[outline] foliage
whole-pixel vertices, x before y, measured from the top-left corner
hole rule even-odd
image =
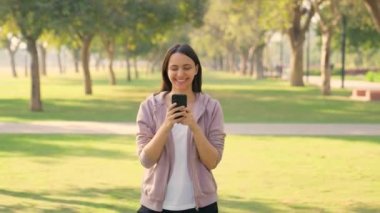
[[[347,0],[339,2],[340,8],[340,13],[345,17],[346,21],[346,52],[349,54],[347,59],[354,58],[348,61],[353,61],[356,67],[369,66],[365,64],[371,64],[375,65],[377,60],[378,49],[380,48],[380,36],[376,30],[371,18],[362,1],[354,1]],[[335,51],[340,52],[341,45],[342,29],[342,22],[338,28],[338,33],[334,34],[332,43],[332,47]],[[350,57],[351,54],[354,57]]]
[[[87,36],[94,36],[100,29],[102,20],[107,17],[102,16],[104,7],[105,7],[103,0],[72,0],[62,1],[56,0],[58,1],[53,1],[55,9],[55,17],[54,19],[55,23],[53,27],[59,32],[63,30],[76,35],[81,40]]]
[[[37,39],[42,33],[45,29],[49,27],[50,19],[51,21],[51,16],[52,6],[51,1],[47,0],[36,1],[18,0],[8,2],[11,12],[15,22],[20,30],[22,35],[26,38],[30,38]]]
[[[366,73],[365,77],[368,81],[373,82],[380,82],[380,72],[379,72],[370,71]]]

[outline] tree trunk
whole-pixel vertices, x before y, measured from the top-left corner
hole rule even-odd
[[[108,63],[108,68],[110,76],[110,84],[112,85],[116,85],[116,81],[115,74],[113,69],[114,53],[114,45],[112,41],[105,41],[106,50],[108,55],[109,65]]]
[[[42,106],[40,88],[40,81],[39,68],[38,55],[37,48],[36,39],[32,38],[27,38],[27,49],[31,57],[31,66],[30,64],[31,72],[31,87],[32,85],[31,91],[30,110],[33,111],[41,111],[43,110]]]
[[[330,95],[331,93],[330,81],[331,75],[330,54],[330,46],[332,34],[332,29],[327,29],[322,32],[321,62],[321,78],[322,80],[321,91],[323,95]]]
[[[290,75],[290,80],[291,86],[304,86],[303,77],[303,45],[304,39],[299,37],[296,41],[295,38],[291,38],[291,52],[292,50],[290,65],[291,72]]]
[[[18,47],[21,42],[19,40],[19,42],[16,47],[15,50],[12,50],[11,43],[11,41],[7,41],[6,50],[7,48],[10,58],[11,68],[13,77],[17,78],[17,74],[15,62],[15,55],[17,51]]]
[[[249,48],[248,59],[248,70],[249,76],[253,76],[254,72],[254,57],[253,57],[254,55],[255,47],[253,46]]]
[[[28,54],[25,54],[25,65],[24,69],[25,77],[28,77]]]
[[[125,60],[127,67],[127,74],[126,78],[129,83],[131,80],[131,70],[129,56],[128,50],[126,50],[125,53]]]
[[[290,41],[292,54],[291,56],[290,69],[291,67],[290,82],[291,86],[304,86],[303,77],[303,46],[305,38],[305,34],[309,27],[311,19],[315,12],[312,6],[309,11],[303,8],[303,1],[293,1],[291,6],[292,12],[291,25],[287,32]]]
[[[85,94],[87,95],[91,95],[92,93],[92,83],[90,71],[89,67],[90,59],[90,51],[89,53],[90,46],[93,36],[89,35],[88,36],[84,36],[82,40],[82,56],[81,54],[82,61],[82,65],[84,77]]]
[[[13,77],[17,78],[17,74],[15,62],[15,53],[17,52],[10,52],[11,65],[12,73]]]
[[[139,74],[137,61],[137,57],[134,57],[133,60],[134,69],[135,73],[135,79],[138,79],[139,78]]]
[[[41,54],[40,61],[41,59],[40,69],[41,67],[41,74],[44,76],[48,75],[46,73],[46,48],[41,44],[38,45],[38,46],[40,50]]]
[[[73,57],[75,69],[76,74],[77,73],[79,73],[79,69],[80,55],[80,50],[77,48],[76,48],[72,50]]]
[[[61,49],[63,48],[59,47],[58,46],[57,53],[57,58],[59,70],[59,71],[62,75],[63,71],[62,63],[61,56]]]
[[[264,59],[263,55],[264,53],[264,49],[265,45],[262,44],[255,48],[254,55],[254,73],[253,78],[258,80],[264,78],[264,65],[263,61]]]
[[[248,52],[244,51],[241,51],[240,56],[240,71],[243,76],[245,76],[247,73],[247,68],[248,56]]]
[[[65,73],[66,73],[67,64],[66,63],[66,56],[65,51],[62,52],[61,50],[61,54],[62,58],[61,56],[62,64],[62,72]]]

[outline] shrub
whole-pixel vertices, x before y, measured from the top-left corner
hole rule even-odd
[[[370,71],[366,73],[365,77],[368,81],[373,82],[380,82],[380,72]]]

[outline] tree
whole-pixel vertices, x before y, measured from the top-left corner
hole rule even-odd
[[[321,76],[322,80],[321,91],[323,95],[331,95],[330,77],[331,79],[331,65],[330,61],[331,53],[331,42],[334,30],[337,26],[340,20],[340,14],[338,10],[338,2],[335,0],[315,0],[312,2],[314,10],[319,17],[319,23],[321,31],[322,42],[321,51]]]
[[[51,16],[49,16],[49,12],[53,10],[50,0],[31,1],[25,0],[14,0],[12,1],[7,1],[6,5],[10,8],[12,16],[15,22],[21,33],[22,37],[26,40],[27,46],[27,51],[29,52],[31,59],[31,77],[32,85],[31,92],[30,109],[33,111],[41,111],[43,110],[41,98],[40,85],[39,67],[37,45],[37,41],[44,29],[48,28],[48,24],[51,19]]]
[[[138,56],[144,55],[149,57],[148,61],[151,62],[152,71],[158,62],[164,51],[175,42],[185,42],[189,40],[189,33],[193,27],[197,27],[202,25],[202,21],[207,1],[193,0],[180,0],[178,1],[164,0],[158,1],[131,1],[124,5],[125,16],[127,21],[123,31],[117,41],[123,48],[123,53],[127,67],[127,81],[131,81],[131,66],[130,59],[134,60]],[[138,76],[137,71],[134,75]]]
[[[116,38],[119,36],[126,36],[121,34],[124,29],[132,25],[131,21],[132,22],[130,13],[136,12],[132,6],[131,1],[125,0],[120,1],[110,0],[106,1],[107,7],[102,11],[105,13],[104,15],[107,19],[102,20],[100,31],[100,37],[106,52],[107,52],[108,62],[109,62],[108,66],[110,81],[110,85],[116,85],[116,79],[115,74],[113,68],[113,63],[116,52]]]
[[[374,23],[378,31],[380,32],[380,1],[376,0],[364,0],[365,4],[367,8],[370,13]]]
[[[101,20],[109,17],[101,16],[105,13],[103,11],[106,6],[102,0],[65,0],[67,1],[54,0],[54,5],[56,9],[54,21],[55,21],[54,28],[55,30],[60,31],[64,30],[75,35],[77,39],[81,41],[81,56],[84,79],[84,89],[86,95],[92,95],[92,83],[90,70],[89,66],[90,58],[90,49],[91,43],[94,37],[99,31]]]
[[[15,55],[17,52],[22,41],[20,37],[16,35],[20,33],[18,31],[16,28],[14,21],[8,17],[8,19],[5,24],[4,23],[2,27],[0,27],[0,46],[5,47],[9,53],[10,59],[11,68],[13,77],[17,78],[17,74],[15,60]]]
[[[314,11],[313,7],[306,8],[303,4],[303,0],[295,0],[290,2],[289,7],[290,15],[289,13],[290,21],[290,25],[286,31],[288,35],[290,40],[291,48],[292,53],[290,62],[291,70],[290,82],[292,86],[304,86],[303,79],[303,47],[305,39],[305,34],[309,27],[311,19],[314,15]]]

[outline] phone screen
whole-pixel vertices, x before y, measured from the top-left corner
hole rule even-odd
[[[173,94],[172,97],[172,103],[177,103],[176,107],[184,106],[187,107],[187,96],[184,94]],[[180,118],[183,116],[179,116],[174,119],[176,119]]]
[[[177,103],[176,107],[183,106],[187,107],[187,96],[184,94],[173,94],[172,97],[172,103]]]

